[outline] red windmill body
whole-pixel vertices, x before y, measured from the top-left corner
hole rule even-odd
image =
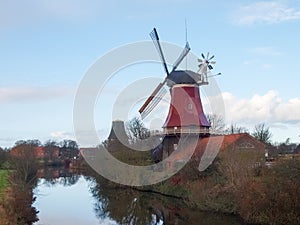
[[[174,85],[171,90],[171,102],[168,115],[163,127],[166,134],[176,133],[180,132],[181,133],[209,133],[209,129],[210,125],[205,116],[202,106],[199,89],[199,85],[189,84],[181,84],[177,85]]]
[[[177,67],[182,61],[188,53],[190,48],[187,42],[186,45],[178,59],[175,63],[171,72],[169,73],[161,47],[156,29],[154,28],[150,34],[160,55],[164,68],[167,75],[163,82],[159,84],[152,94],[146,101],[139,111],[141,114],[142,118],[145,118],[159,102],[167,91],[164,87],[165,83],[170,88],[171,100],[168,115],[163,126],[164,139],[163,144],[164,151],[168,156],[176,147],[180,136],[187,134],[199,135],[199,139],[204,136],[209,136],[209,131],[210,125],[204,113],[202,103],[200,96],[199,85],[208,85],[207,74],[212,68],[211,64],[216,63],[209,61],[215,56],[209,57],[208,53],[206,58],[202,53],[203,59],[197,59],[200,63],[198,73],[188,70],[176,70]]]

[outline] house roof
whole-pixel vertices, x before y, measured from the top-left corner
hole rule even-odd
[[[238,133],[240,134],[236,134],[222,135],[206,137],[201,139],[200,138],[197,147],[197,148],[201,149],[206,148],[206,147],[208,143],[212,145],[220,145],[220,142],[222,142],[220,148],[221,151],[223,151],[228,147],[229,147],[234,144],[243,139],[246,140],[247,140],[263,148],[266,145],[256,139],[252,136],[247,133]]]
[[[233,144],[242,139],[246,139],[251,142],[263,148],[266,147],[265,144],[260,141],[259,141],[252,136],[247,133],[239,133],[241,134],[236,134],[224,135],[224,139],[222,147],[221,151],[222,150],[223,150],[227,147]]]
[[[204,153],[213,155],[218,153],[220,151],[225,151],[228,147],[232,146],[237,143],[240,143],[244,141],[246,142],[250,142],[254,145],[259,146],[257,147],[264,149],[266,145],[256,139],[250,135],[246,133],[239,133],[241,134],[220,135],[216,136],[212,136],[199,139],[199,140],[196,147],[194,151],[193,157],[198,158],[196,157],[201,157]],[[188,155],[185,150],[183,151],[182,151],[174,157],[172,157],[172,160],[178,160],[187,159]],[[189,149],[193,146],[186,146],[185,149]]]
[[[296,153],[300,153],[300,143],[296,148],[294,152]]]

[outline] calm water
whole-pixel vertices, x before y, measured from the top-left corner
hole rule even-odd
[[[153,224],[164,224],[215,225],[241,225],[242,223],[235,217],[205,213],[186,208],[179,200],[160,196],[161,195],[147,193],[124,189],[113,189],[91,177],[77,174],[60,171],[51,177],[39,179],[38,185],[34,192],[37,199],[33,206],[37,208],[39,221],[33,225],[68,225],[129,224],[138,224],[142,225]]]
[[[92,196],[91,189],[94,185],[94,182],[88,181],[80,174],[72,184],[66,182],[65,178],[59,178],[54,180],[54,183],[49,184],[45,179],[40,179],[39,182],[38,187],[35,192],[37,199],[34,205],[39,211],[38,215],[39,221],[34,224],[43,225],[73,225],[77,224],[80,225],[87,224],[91,225],[106,224],[118,224],[108,218],[100,219],[96,217],[95,210],[95,206],[97,203],[96,199]]]

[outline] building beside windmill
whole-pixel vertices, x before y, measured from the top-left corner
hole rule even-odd
[[[112,124],[110,133],[108,137],[109,142],[110,141],[114,141],[114,140],[127,138],[127,134],[126,134],[124,121],[120,120],[116,120],[112,121]]]
[[[120,142],[124,144],[127,144],[128,142],[128,137],[126,132],[125,125],[124,121],[120,120],[116,120],[112,121],[112,124],[110,133],[107,139],[109,143],[114,142]]]
[[[205,151],[209,151],[208,144],[211,147],[218,146],[219,148],[218,152],[222,153],[227,152],[246,152],[251,153],[258,154],[261,159],[265,159],[265,154],[268,149],[268,146],[254,138],[254,137],[247,133],[242,133],[238,134],[219,135],[200,138],[199,139],[194,151],[192,158],[200,162],[201,159]],[[163,149],[159,147],[155,153],[154,151],[154,157],[157,162],[162,161],[165,157],[163,154]],[[179,161],[186,157],[185,155],[177,154],[176,158],[172,158],[174,162]],[[222,141],[221,145],[219,145],[220,138]],[[187,148],[190,146],[186,146]]]

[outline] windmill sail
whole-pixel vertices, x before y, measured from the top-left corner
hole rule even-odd
[[[152,39],[154,43],[154,44],[158,51],[161,58],[162,64],[163,62],[164,69],[167,75],[168,76],[169,76],[169,72],[167,66],[162,50],[159,40],[158,34],[156,30],[156,28],[154,28],[150,34],[150,36]]]
[[[163,82],[158,85],[139,110],[140,113],[143,120],[148,115],[162,99],[164,95],[165,95],[167,91],[164,87],[164,85],[169,77],[170,73],[169,73],[165,58],[164,57],[162,49],[159,40],[158,34],[155,28],[154,28],[150,34],[155,46],[157,49],[163,65],[165,71],[167,76],[166,77]],[[174,64],[172,71],[172,72],[175,71],[178,66],[186,56],[190,50],[190,46],[189,45],[186,41],[186,45],[179,57]]]
[[[187,41],[186,45],[181,54],[174,64],[172,71],[172,72],[176,70],[178,66],[186,56],[190,50],[190,47]]]
[[[143,120],[146,116],[150,115],[149,114],[154,108],[161,100],[166,93],[168,91],[163,87],[166,81],[166,79],[163,83],[159,83],[159,84],[148,98],[141,108],[140,107],[139,111]]]

